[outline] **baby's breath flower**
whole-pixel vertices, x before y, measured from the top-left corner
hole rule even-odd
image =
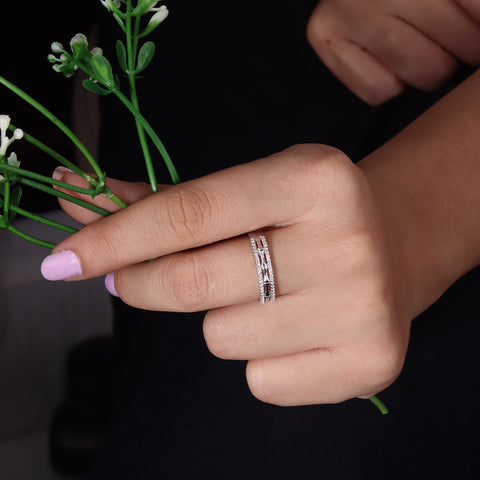
[[[118,8],[120,7],[121,3],[121,1],[119,0],[100,0],[103,6],[109,10],[110,12],[112,9],[112,5],[113,5]]]
[[[89,51],[88,48],[88,39],[84,34],[78,33],[70,40],[70,46],[71,52],[67,51],[60,42],[53,42],[51,45],[52,53],[47,56],[48,61],[53,64],[52,67],[55,72],[64,74],[67,78],[73,76],[76,71],[79,67],[79,65],[83,65],[84,68],[89,68],[92,55],[102,55],[102,51],[100,48],[96,47]],[[60,54],[59,56],[54,55],[53,53]]]
[[[51,50],[55,53],[64,53],[65,51],[64,47],[63,46],[60,42],[53,42],[51,45]]]
[[[4,156],[6,154],[8,147],[16,140],[20,140],[23,136],[23,130],[19,129],[15,129],[13,133],[13,137],[9,138],[7,135],[7,131],[10,125],[11,119],[8,115],[0,115],[0,156]]]
[[[21,163],[18,159],[17,155],[15,152],[11,152],[7,160],[7,164],[10,166],[17,168],[19,168]]]
[[[151,8],[150,11],[152,11],[156,12],[151,18],[149,23],[157,23],[157,25],[164,21],[167,17],[169,13],[168,8],[164,5],[163,5],[158,8]]]
[[[169,13],[168,8],[164,5],[158,7],[154,7],[158,3],[157,1],[154,5],[149,8],[148,12],[154,12],[147,25],[145,29],[141,36],[144,36],[150,33],[162,23],[167,17]]]
[[[0,116],[0,129],[3,139],[3,136],[6,132],[10,124],[11,120],[11,118],[7,115],[3,115],[5,114],[1,115]]]

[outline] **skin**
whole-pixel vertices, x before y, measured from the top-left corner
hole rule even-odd
[[[67,202],[60,202],[66,212],[86,227],[57,246],[53,253],[68,249],[76,253],[84,271],[75,281],[115,272],[115,287],[122,301],[139,308],[185,312],[209,310],[204,321],[204,335],[210,351],[219,358],[248,360],[246,375],[251,392],[260,400],[284,406],[338,402],[354,397],[367,398],[391,384],[401,371],[407,350],[411,320],[438,299],[453,282],[480,263],[480,225],[476,206],[480,205],[480,163],[477,159],[480,146],[475,126],[480,125],[480,74],[476,73],[401,133],[356,165],[335,148],[322,145],[298,145],[264,159],[234,167],[150,195],[148,185],[109,180],[110,188],[132,206],[104,219]],[[364,1],[360,12],[355,2],[323,0],[312,15],[307,35],[320,57],[345,84],[368,103],[377,104],[399,93],[408,85],[426,89],[433,88],[453,73],[458,60],[476,64],[480,59],[477,2],[436,0],[399,2],[391,1]],[[256,267],[246,233],[260,228],[266,232],[276,275],[277,302],[259,305]],[[63,169],[55,171],[57,179],[81,185],[79,177]],[[114,212],[118,209],[101,197],[95,203]]]
[[[344,0],[322,0],[311,16],[307,30],[308,39],[319,57],[339,80],[367,103],[377,105],[401,93],[408,85],[423,90],[432,90],[439,86],[453,74],[459,61],[476,66],[480,64],[480,6],[477,0],[363,0],[359,2]]]
[[[111,180],[112,190],[136,203],[104,220],[69,203],[61,203],[66,212],[88,226],[58,245],[54,251],[73,250],[81,261],[83,272],[75,281],[115,272],[115,286],[122,300],[138,308],[187,312],[208,310],[203,326],[208,348],[220,358],[248,360],[247,380],[252,393],[263,401],[280,405],[296,405],[337,402],[357,396],[367,397],[387,387],[399,374],[404,362],[411,320],[438,298],[458,278],[479,263],[480,231],[476,205],[480,205],[480,163],[476,160],[480,146],[474,127],[480,124],[480,74],[475,74],[392,140],[356,165],[338,150],[322,145],[298,145],[265,159],[227,169],[150,195],[146,186]],[[274,304],[259,305],[253,256],[245,233],[260,228],[266,230],[277,278],[279,296]],[[64,181],[81,182],[73,173],[61,171]],[[100,205],[107,206],[106,200],[98,199]]]

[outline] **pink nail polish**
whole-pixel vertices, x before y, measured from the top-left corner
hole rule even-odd
[[[64,280],[81,274],[82,270],[80,262],[78,258],[74,252],[69,250],[64,250],[46,257],[43,261],[41,267],[41,272],[45,279],[54,281],[57,280]]]
[[[54,171],[52,175],[52,178],[55,180],[62,181],[63,178],[65,173],[73,173],[73,171],[63,166],[58,166]]]
[[[114,279],[114,273],[110,273],[105,276],[105,284],[106,288],[111,295],[116,297],[120,297],[119,296],[115,288]]]

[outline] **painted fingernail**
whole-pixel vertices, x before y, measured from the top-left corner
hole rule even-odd
[[[43,261],[41,267],[41,272],[44,278],[51,281],[64,280],[81,274],[82,270],[80,262],[78,258],[74,252],[69,250],[64,250],[46,257]]]
[[[73,173],[73,171],[65,167],[61,166],[58,166],[54,171],[52,175],[52,178],[55,180],[62,181],[62,180],[64,177],[65,173]]]
[[[114,273],[110,273],[105,276],[105,284],[106,288],[111,295],[116,297],[120,297],[119,296],[115,288],[114,279]]]

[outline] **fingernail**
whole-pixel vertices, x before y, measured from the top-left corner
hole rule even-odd
[[[116,297],[120,297],[119,296],[115,288],[114,279],[114,273],[110,273],[105,276],[105,284],[106,288],[111,295]]]
[[[65,173],[73,173],[73,170],[67,168],[63,166],[60,166],[56,168],[53,173],[52,176],[53,179],[58,181],[62,181],[63,177],[64,177]]]
[[[75,253],[69,250],[64,250],[46,257],[43,261],[41,267],[41,273],[45,279],[54,281],[59,280],[64,280],[81,274],[82,270],[80,262]]]

